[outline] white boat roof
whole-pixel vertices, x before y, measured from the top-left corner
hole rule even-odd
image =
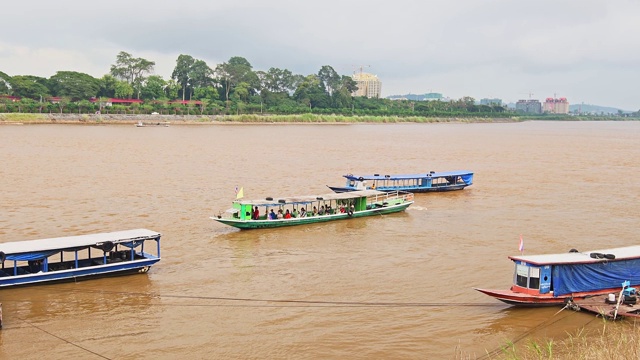
[[[612,261],[607,259],[597,259],[590,256],[591,253],[611,254],[615,255],[615,259],[613,261],[621,260],[626,260],[640,258],[640,246],[631,246],[625,247],[588,251],[586,252],[571,252],[556,254],[509,256],[510,259],[514,261],[521,261],[537,265],[552,265],[569,264],[592,263],[607,261]]]
[[[130,230],[73,236],[33,240],[0,243],[0,250],[6,254],[15,254],[42,251],[70,249],[94,245],[109,241],[115,244],[135,240],[143,240],[156,238],[162,235],[152,230],[142,229],[134,229]]]
[[[435,172],[431,172],[412,174],[397,174],[393,175],[383,174],[375,174],[359,175],[349,174],[342,176],[350,180],[359,180],[361,177],[364,180],[402,180],[419,179],[427,177],[435,178],[440,177],[455,176],[470,175],[474,175],[473,171],[467,170],[454,170],[456,171]]]
[[[386,195],[389,193],[376,190],[357,190],[359,191],[354,191],[339,193],[332,193],[317,195],[296,196],[284,197],[273,197],[272,200],[261,199],[255,200],[251,200],[239,199],[234,201],[235,203],[256,205],[259,206],[266,206],[290,204],[303,203],[309,203],[327,200],[339,200],[359,198],[380,195]]]

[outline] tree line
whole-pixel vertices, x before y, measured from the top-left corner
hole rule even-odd
[[[350,76],[340,75],[329,65],[322,66],[317,73],[308,75],[294,74],[290,70],[271,67],[268,71],[254,70],[249,61],[242,57],[234,56],[227,61],[212,67],[202,60],[183,54],[178,56],[175,67],[169,79],[153,74],[155,62],[142,58],[137,58],[122,50],[117,56],[108,73],[98,79],[85,73],[70,71],[59,71],[49,78],[27,75],[10,76],[0,71],[0,112],[37,112],[90,113],[97,111],[117,113],[208,114],[244,114],[251,113],[288,114],[316,113],[320,114],[400,116],[476,116],[503,117],[506,109],[498,105],[477,105],[472,97],[466,97],[453,101],[414,101],[359,97],[351,95],[358,89],[356,81]],[[129,105],[103,106],[109,98],[143,100]]]

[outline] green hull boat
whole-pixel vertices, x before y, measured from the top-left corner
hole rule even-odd
[[[220,215],[210,218],[221,223],[241,229],[259,229],[311,224],[376,215],[381,215],[403,211],[413,203],[413,194],[401,191],[389,192],[383,192],[375,190],[363,190],[312,196],[304,196],[277,198],[269,197],[263,200],[248,200],[238,199],[233,202],[233,208],[227,211],[228,217]]]

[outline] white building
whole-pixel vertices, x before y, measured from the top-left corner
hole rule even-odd
[[[368,98],[381,98],[381,87],[382,83],[375,75],[361,72],[353,75],[352,78],[357,84],[358,89],[351,95],[356,96],[365,96]]]

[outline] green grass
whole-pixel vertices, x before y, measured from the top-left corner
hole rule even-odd
[[[5,113],[0,115],[0,122],[22,122],[20,123],[30,122],[47,121],[48,119],[47,114],[23,113]]]
[[[602,328],[587,331],[583,328],[577,330],[573,333],[568,333],[564,339],[551,339],[537,340],[531,339],[515,342],[508,341],[498,349],[491,351],[487,350],[483,356],[472,356],[466,353],[458,346],[455,350],[454,359],[460,360],[481,359],[504,360],[543,360],[560,359],[583,360],[617,360],[640,359],[640,324],[630,320],[626,320],[614,322],[602,319]]]

